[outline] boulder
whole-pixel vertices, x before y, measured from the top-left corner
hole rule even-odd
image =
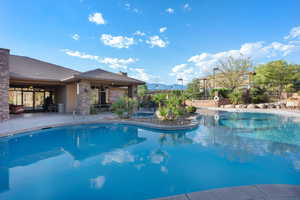
[[[235,108],[235,105],[231,104],[227,104],[229,105],[224,105],[224,108]]]
[[[246,107],[249,109],[259,108],[256,106],[258,105],[253,104],[250,104]]]
[[[276,105],[277,110],[278,109],[281,109],[281,105]]]
[[[257,104],[256,106],[261,109],[264,109],[268,107],[264,104]]]

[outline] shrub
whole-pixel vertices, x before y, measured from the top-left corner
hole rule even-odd
[[[231,89],[225,88],[214,88],[216,89],[212,89],[211,94],[212,98],[213,97],[215,96],[215,92],[218,92],[221,97],[225,98],[229,98],[229,96],[232,91]]]
[[[158,118],[164,120],[174,120],[179,119],[177,118],[185,113],[185,110],[182,104],[184,100],[185,99],[181,96],[179,96],[172,94],[158,94],[153,96],[153,98],[156,103],[157,101],[158,107]]]
[[[133,113],[134,110],[137,106],[137,101],[134,99],[126,97],[122,97],[120,98],[112,104],[112,111],[116,114],[121,118],[126,118],[130,117]]]
[[[197,109],[196,107],[192,106],[187,106],[186,109],[188,113],[195,113]]]
[[[268,102],[269,99],[267,93],[266,95],[266,90],[256,87],[252,87],[254,88],[251,88],[249,92],[251,103],[255,103],[255,104],[259,103],[263,103]]]
[[[243,98],[243,92],[244,94],[243,90],[237,89],[234,90],[234,91],[229,94],[229,98],[231,103],[234,104],[239,104],[244,103]]]

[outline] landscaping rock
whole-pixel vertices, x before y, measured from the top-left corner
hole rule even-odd
[[[279,105],[276,106],[277,109],[281,109],[281,106]]]
[[[257,104],[257,107],[259,107],[257,108],[264,109],[268,107],[264,104]]]
[[[246,107],[249,109],[259,108],[256,106],[258,105],[253,104],[250,104]]]
[[[224,108],[235,108],[235,105],[231,104],[227,104],[229,105],[224,105]]]

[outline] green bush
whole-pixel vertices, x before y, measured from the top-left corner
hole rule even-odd
[[[188,113],[195,113],[197,109],[196,107],[192,106],[187,106],[186,109]]]
[[[243,94],[244,94],[243,90],[237,89],[234,90],[234,91],[229,94],[229,98],[231,103],[234,104],[240,104],[245,103],[244,101]]]
[[[213,97],[215,96],[215,92],[217,92],[220,94],[218,95],[224,98],[229,98],[229,96],[232,92],[232,90],[227,88],[214,88],[216,89],[212,89],[211,92],[211,96]]]
[[[256,103],[254,104],[260,103],[264,103],[269,101],[268,94],[267,96],[266,91],[267,90],[256,87],[252,87],[254,88],[251,88],[249,92],[250,98],[251,103]]]
[[[136,100],[131,98],[126,97],[122,97],[120,98],[112,104],[112,111],[116,114],[121,118],[128,118],[132,115],[134,110],[137,106],[137,104],[138,104]]]
[[[158,117],[163,120],[174,120],[179,119],[177,118],[185,113],[185,108],[184,110],[183,103],[184,99],[183,95],[179,96],[172,94],[155,94],[157,95],[153,95],[153,99],[158,105],[158,111],[159,115]]]

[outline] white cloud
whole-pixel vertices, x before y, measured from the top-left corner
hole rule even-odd
[[[169,8],[168,7],[165,11],[169,14],[174,14],[175,11],[173,10],[175,9]]]
[[[186,67],[188,65],[186,64],[180,64],[178,65],[177,65],[172,68],[172,72],[176,73],[180,71]]]
[[[162,27],[159,29],[160,33],[161,33],[165,32],[167,29],[167,27]]]
[[[148,38],[150,39],[145,42],[148,44],[150,44],[151,48],[155,47],[156,46],[162,48],[166,47],[168,45],[168,41],[166,41],[162,40],[159,36],[155,35],[156,36],[152,36]]]
[[[72,34],[72,39],[77,40],[81,39],[80,38],[80,35],[78,34],[74,34],[73,36]]]
[[[137,30],[133,35],[140,36],[144,36],[147,35],[143,32],[139,30]]]
[[[106,180],[107,179],[103,176],[98,176],[98,177],[90,179],[90,182],[91,188],[96,189],[101,189],[103,186]]]
[[[96,62],[99,58],[99,56],[96,56],[84,53],[84,52],[75,51],[67,49],[61,50],[67,54],[67,55],[71,56],[76,57],[83,59],[96,60]]]
[[[183,9],[187,11],[190,11],[191,9],[190,5],[187,3],[183,5]]]
[[[130,64],[137,62],[137,59],[132,58],[124,59],[115,58],[105,57],[107,58],[100,59],[99,62],[105,64],[106,64],[110,67],[114,69],[118,69],[122,68],[123,69],[127,69],[127,66]]]
[[[131,72],[133,72],[132,78],[133,77],[140,80],[147,82],[153,78],[153,76],[147,73],[146,73],[144,68],[130,68]]]
[[[138,59],[132,58],[123,59],[121,58],[115,58],[109,57],[101,58],[98,56],[92,55],[77,51],[73,51],[68,49],[63,50],[66,54],[73,57],[77,57],[83,59],[93,60],[99,62],[99,63],[108,65],[110,68],[117,69],[127,69],[128,65],[134,63],[138,61]]]
[[[97,12],[97,13],[90,14],[88,18],[89,21],[93,23],[95,23],[99,25],[100,24],[106,24],[106,22],[102,14],[102,13]]]
[[[127,10],[132,11],[136,13],[140,13],[140,10],[136,8],[132,7],[133,6],[129,3],[126,3],[125,6]]]
[[[170,76],[175,76],[176,80],[181,79],[183,80],[184,84],[188,83],[190,80],[198,75],[198,73],[195,68],[195,67],[190,66],[187,64],[180,64],[178,65],[177,65],[172,68],[172,73],[171,71]]]
[[[105,45],[110,46],[116,48],[128,48],[132,45],[134,44],[134,38],[127,37],[123,36],[113,36],[109,34],[102,34],[100,38],[100,39]]]
[[[238,58],[242,56],[249,57],[256,61],[262,59],[277,57],[283,57],[288,55],[300,49],[300,45],[294,44],[288,43],[290,44],[285,44],[278,42],[274,42],[267,44],[261,41],[260,42],[248,43],[241,45],[240,49],[234,50],[230,50],[213,54],[209,53],[201,53],[197,55],[190,57],[187,61],[187,63],[174,66],[170,74],[171,76],[175,76],[177,79],[182,78],[186,82],[188,82],[194,78],[201,76],[206,75],[212,72],[212,68],[216,65],[218,61],[226,58],[230,56],[235,57],[233,58]]]
[[[300,26],[296,27],[293,27],[290,31],[288,35],[284,37],[285,40],[292,39],[296,39],[296,38],[300,39]]]
[[[103,159],[101,163],[103,164],[101,165],[106,165],[114,162],[122,164],[123,163],[130,162],[134,162],[135,158],[134,157],[129,151],[124,151],[126,150],[118,149],[120,150],[116,150],[112,152],[110,152],[105,154]]]

